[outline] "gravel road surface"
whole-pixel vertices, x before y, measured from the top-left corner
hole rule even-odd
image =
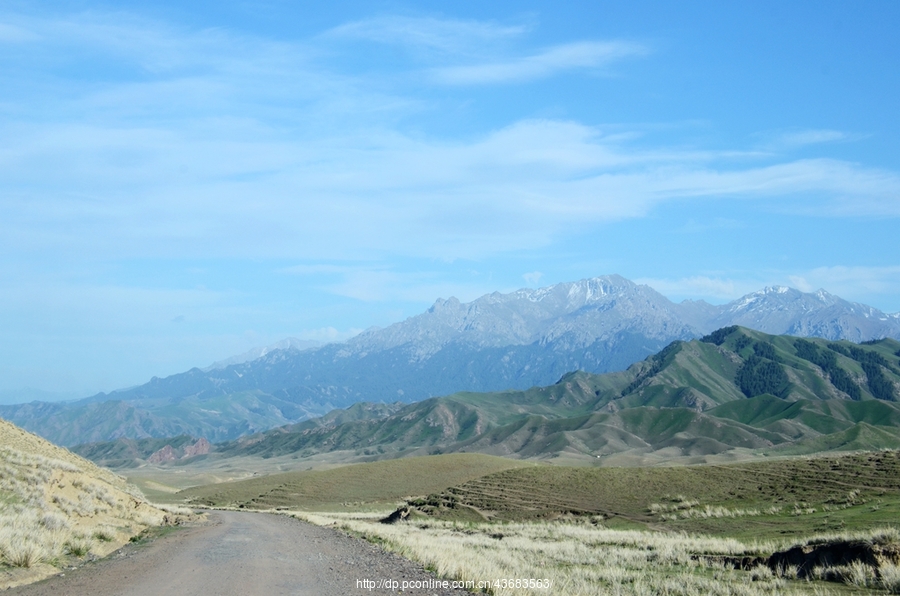
[[[38,583],[9,590],[9,594],[35,596],[144,596],[177,595],[181,596],[272,595],[345,596],[371,594],[397,594],[399,589],[360,587],[356,580],[434,581],[435,577],[410,561],[386,552],[374,545],[332,529],[319,527],[280,515],[243,512],[211,512],[206,525],[182,529],[143,545],[129,545],[108,557]],[[470,594],[462,590],[431,588],[403,590],[403,594],[448,596]]]

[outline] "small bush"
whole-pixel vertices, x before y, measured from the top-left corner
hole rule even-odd
[[[68,554],[79,557],[87,555],[90,551],[92,544],[90,539],[86,537],[77,537],[69,540],[65,545],[65,549]]]
[[[900,566],[892,563],[885,563],[887,562],[881,564],[879,569],[880,583],[882,588],[891,594],[900,594]]]
[[[858,587],[865,588],[874,584],[876,576],[874,569],[868,565],[860,561],[855,561],[847,566],[843,576],[844,583]]]
[[[768,581],[774,578],[773,572],[767,566],[761,565],[754,568],[750,570],[750,577],[751,581]]]
[[[94,538],[103,542],[111,542],[115,537],[115,532],[110,528],[100,528],[94,532],[93,536]]]
[[[26,541],[24,540],[17,543],[10,544],[6,546],[4,554],[6,559],[10,565],[17,567],[29,568],[43,561],[46,557],[46,552],[42,544],[32,541]]]

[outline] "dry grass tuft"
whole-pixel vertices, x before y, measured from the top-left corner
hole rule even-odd
[[[882,563],[879,569],[880,583],[882,588],[890,594],[900,594],[900,565],[892,563]]]

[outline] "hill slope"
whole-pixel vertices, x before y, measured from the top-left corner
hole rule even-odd
[[[139,492],[122,478],[62,448],[56,446],[5,421],[0,419],[0,588],[30,582],[58,571],[55,565],[62,566],[89,553],[107,554],[147,527],[163,523],[166,513],[147,503]]]

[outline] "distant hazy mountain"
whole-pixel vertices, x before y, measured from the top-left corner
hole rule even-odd
[[[304,419],[358,402],[410,402],[460,391],[491,391],[548,385],[574,369],[597,373],[620,370],[660,350],[673,340],[688,340],[723,326],[739,324],[773,334],[817,335],[830,339],[866,340],[887,337],[900,338],[900,317],[836,298],[822,291],[810,294],[786,288],[769,288],[719,307],[698,300],[675,304],[651,288],[614,275],[530,290],[489,294],[465,304],[454,298],[439,300],[425,312],[385,328],[367,331],[343,343],[302,350],[294,346],[267,351],[260,358],[219,368],[191,370],[125,390],[95,396],[80,403],[0,407],[0,415],[64,445],[122,437],[141,438],[185,434],[223,440]],[[120,425],[103,418],[113,412]]]
[[[225,368],[231,365],[240,364],[260,358],[273,351],[278,350],[293,350],[300,351],[321,346],[321,342],[310,340],[304,340],[296,338],[287,338],[267,346],[254,348],[241,354],[233,356],[223,360],[217,361],[205,368],[201,369],[204,373],[212,370]]]

